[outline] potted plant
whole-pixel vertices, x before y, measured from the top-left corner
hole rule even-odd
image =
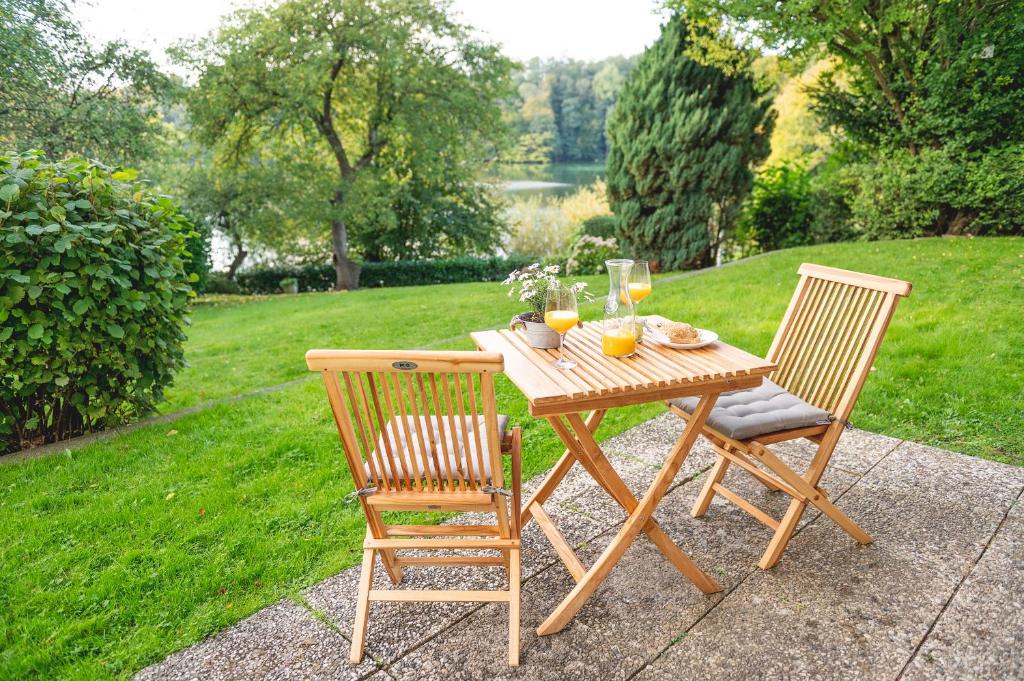
[[[558,348],[560,335],[544,323],[545,297],[549,286],[558,282],[559,265],[551,265],[544,267],[536,263],[513,272],[502,283],[510,288],[508,295],[528,304],[530,309],[514,316],[510,322],[510,330],[520,325],[525,329],[527,341],[531,347],[543,349]],[[576,282],[570,287],[577,296],[581,294],[589,301],[590,297],[585,291],[586,282]]]
[[[279,285],[282,292],[295,294],[298,293],[298,279],[294,277],[287,277],[280,280]]]

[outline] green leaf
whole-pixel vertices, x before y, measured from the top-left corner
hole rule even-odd
[[[42,287],[35,285],[29,287],[27,292],[30,299],[37,299],[42,293]]]
[[[69,378],[66,376],[59,376],[54,379],[55,384],[62,387],[66,386],[69,382]]]
[[[36,236],[42,234],[44,230],[42,226],[35,224],[26,227],[25,232],[32,236]]]
[[[15,184],[6,184],[0,187],[0,201],[8,202],[14,199],[20,192],[20,188]]]
[[[70,236],[65,236],[58,240],[54,243],[53,248],[57,253],[63,253],[70,247],[71,241]]]
[[[36,323],[29,326],[27,334],[30,339],[37,339],[41,338],[44,332],[44,328],[42,324]]]
[[[84,299],[79,299],[74,303],[72,308],[74,313],[79,316],[85,313],[89,308],[89,302]]]
[[[9,339],[12,335],[14,330],[13,326],[7,326],[0,329],[0,341],[5,341]]]
[[[66,211],[63,206],[54,206],[50,208],[49,213],[51,216],[59,222],[64,222],[66,219]]]
[[[112,336],[119,339],[124,337],[124,330],[120,325],[116,324],[111,324],[106,327],[107,332]]]

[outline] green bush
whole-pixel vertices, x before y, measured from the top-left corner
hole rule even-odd
[[[206,287],[204,293],[211,294],[241,294],[242,290],[238,283],[227,278],[226,274],[219,272],[211,272],[208,277]]]
[[[584,234],[573,243],[565,269],[567,275],[586,275],[599,274],[605,272],[605,264],[607,260],[620,257],[620,250],[615,238],[605,238]]]
[[[184,262],[184,267],[187,274],[195,276],[191,286],[196,293],[202,293],[206,291],[209,281],[211,265],[211,231],[209,226],[201,221],[193,221],[193,236],[189,237],[186,242],[187,256]]]
[[[755,180],[752,192],[739,222],[739,234],[755,241],[760,250],[767,251],[812,244],[811,226],[813,218],[811,208],[811,188],[809,175],[802,166],[783,164],[761,170]]]
[[[877,161],[851,165],[844,170],[852,194],[849,200],[852,224],[859,234],[869,239],[908,238],[948,234],[1003,235],[1024,233],[1024,146],[1014,145],[975,154],[962,153],[946,149],[923,149],[915,155],[905,151],[893,151]]]
[[[618,226],[616,217],[612,215],[599,215],[584,220],[581,225],[581,233],[583,234],[606,239],[615,237]]]
[[[509,272],[532,262],[530,258],[517,256],[483,258],[465,257],[443,260],[408,260],[361,263],[360,286],[369,288],[483,281],[499,281],[505,279]],[[335,281],[334,268],[328,264],[317,265],[264,267],[240,272],[236,278],[242,291],[249,294],[262,294],[279,293],[281,280],[287,278],[298,279],[299,291],[325,291],[333,288]]]
[[[40,152],[0,155],[0,362],[0,446],[7,449],[54,441],[120,422],[153,408],[184,362],[182,348],[187,307],[193,294],[185,268],[187,240],[197,235],[170,198],[154,194],[131,170],[118,170],[76,158],[50,162]]]

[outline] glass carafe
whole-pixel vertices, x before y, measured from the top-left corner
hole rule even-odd
[[[633,354],[636,348],[635,328],[635,312],[632,300],[628,292],[629,275],[634,261],[626,259],[614,259],[605,262],[609,277],[609,292],[605,302],[602,335],[602,348],[605,355],[616,357],[624,357]]]

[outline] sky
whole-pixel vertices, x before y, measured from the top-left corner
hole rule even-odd
[[[660,23],[657,0],[454,0],[453,6],[464,22],[477,27],[484,36],[503,45],[506,56],[522,60],[534,57],[594,60],[609,56],[638,54],[657,38]],[[121,39],[150,51],[158,62],[167,67],[164,50],[179,40],[201,36],[214,29],[222,15],[251,4],[252,0],[83,0],[75,5],[75,13],[89,35],[99,42]]]

